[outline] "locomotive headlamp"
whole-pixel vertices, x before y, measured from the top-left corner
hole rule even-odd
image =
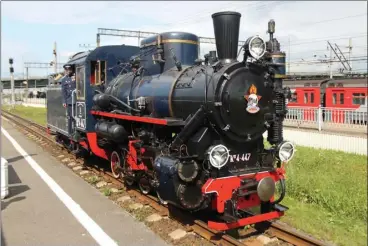
[[[290,161],[293,157],[295,152],[295,147],[291,142],[285,141],[284,140],[277,148],[277,155],[278,157],[282,162],[286,162]]]
[[[219,169],[225,165],[228,161],[230,154],[229,155],[229,150],[223,145],[218,145],[211,147],[209,150],[209,160],[212,166]]]
[[[259,59],[265,54],[266,50],[266,44],[262,38],[258,36],[254,36],[249,38],[248,38],[246,42],[245,43],[244,48],[247,55],[249,56],[249,55],[256,59]]]

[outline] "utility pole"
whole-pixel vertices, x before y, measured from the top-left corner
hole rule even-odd
[[[290,76],[290,60],[291,56],[290,49],[291,45],[290,44],[290,36],[289,34],[288,41],[289,48],[288,53],[288,73]]]
[[[100,35],[101,34],[97,33],[96,38],[96,47],[100,47]]]
[[[332,49],[333,49],[329,42],[327,40],[327,51],[329,48],[330,52],[329,66],[330,72],[330,79],[334,78],[333,77],[332,70]]]
[[[12,102],[11,103],[11,107],[14,108],[15,104],[14,86],[14,73],[13,62],[13,58],[9,58],[10,70],[11,86],[11,98]]]
[[[350,66],[350,75],[352,72],[352,58],[351,60],[352,56],[352,47],[353,49],[352,44],[352,38],[349,38],[349,46],[347,48],[349,49],[348,58]]]
[[[29,75],[28,77],[29,68],[27,65],[26,70],[26,84],[27,82],[26,87],[26,91],[28,91],[28,79]]]
[[[54,59],[54,65],[53,63],[54,67],[54,73],[57,73],[57,48],[56,44],[57,45],[55,41],[54,43],[54,47],[53,51]]]
[[[330,48],[330,79],[334,78],[333,77],[332,68],[332,63],[333,65],[332,60],[332,48]]]

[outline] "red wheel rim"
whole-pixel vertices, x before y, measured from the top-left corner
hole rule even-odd
[[[111,170],[112,174],[115,178],[119,178],[120,177],[120,173],[119,169],[120,165],[120,157],[116,151],[114,151],[111,155],[110,161],[111,165]]]

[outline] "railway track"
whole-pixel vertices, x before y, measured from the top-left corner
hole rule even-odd
[[[187,231],[193,232],[215,245],[234,245],[238,246],[251,245],[262,245],[260,242],[254,239],[254,235],[259,235],[264,234],[268,237],[275,237],[282,241],[286,245],[316,245],[320,246],[328,244],[296,230],[279,222],[272,222],[262,223],[262,231],[254,228],[244,229],[238,231],[240,237],[238,238],[208,228],[205,222],[194,218],[190,215],[178,209],[173,210],[159,203],[156,197],[149,195],[144,195],[136,190],[132,189],[126,191],[129,195],[145,205],[148,205],[158,212],[161,216],[168,216],[183,225]],[[114,178],[111,172],[97,164],[86,164],[83,159],[76,159],[74,155],[70,153],[59,144],[55,142],[53,138],[46,134],[46,127],[40,125],[29,120],[6,111],[2,110],[1,115],[29,136],[33,136],[42,146],[48,145],[52,150],[54,155],[59,155],[66,156],[70,159],[84,166],[84,168],[97,175],[103,177],[104,180],[120,187],[124,186],[123,182]],[[279,244],[277,245],[283,245],[283,243]]]

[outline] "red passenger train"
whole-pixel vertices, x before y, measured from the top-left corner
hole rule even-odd
[[[343,123],[347,124],[354,123],[366,123],[367,119],[367,77],[359,77],[361,78],[335,79],[309,79],[300,80],[290,79],[284,81],[285,85],[291,88],[292,97],[287,106],[292,110],[294,107],[302,108],[302,120],[315,121],[317,116],[317,112],[316,108],[322,107],[324,112],[328,112],[330,116],[328,119],[334,123]],[[326,120],[326,115],[324,115],[324,120]]]

